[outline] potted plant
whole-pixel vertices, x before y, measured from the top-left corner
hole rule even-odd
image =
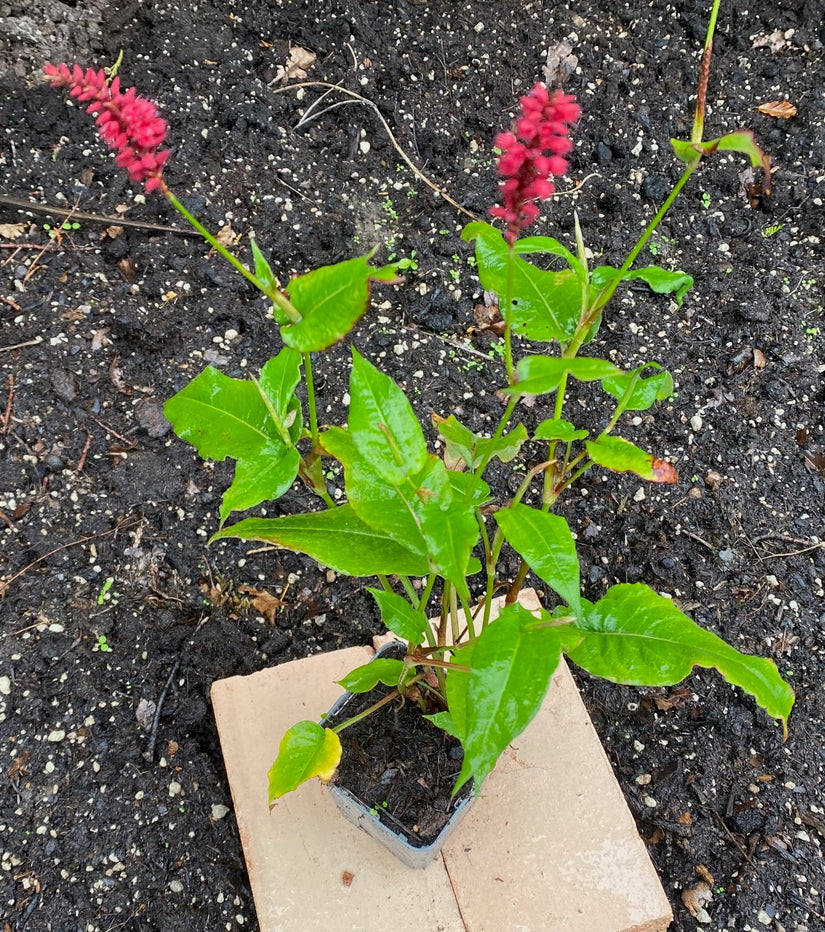
[[[552,237],[524,235],[567,167],[571,131],[581,112],[572,96],[537,85],[524,97],[513,129],[496,136],[502,200],[490,213],[504,224],[503,232],[484,222],[469,223],[462,238],[474,244],[480,283],[498,298],[502,338],[501,419],[491,436],[478,436],[453,416],[432,415],[440,445],[436,454],[403,390],[353,347],[346,426],[319,423],[314,376],[319,355],[347,337],[367,309],[372,284],[399,284],[399,263],[373,264],[374,252],[300,275],[283,287],[253,239],[253,269],[244,266],[183,207],[164,181],[166,125],[152,104],[98,71],[47,65],[46,75],[95,113],[102,135],[132,179],[163,195],[245,278],[270,299],[283,347],[255,376],[239,381],[209,366],[165,405],[175,431],[207,459],[236,459],[234,480],[221,501],[219,538],[258,539],[303,553],[342,574],[379,579],[371,590],[386,628],[400,640],[392,653],[352,670],[341,682],[351,694],[344,707],[294,725],[283,737],[269,777],[270,804],[314,776],[330,781],[342,763],[342,741],[381,712],[416,716],[401,742],[423,744],[452,764],[449,794],[477,793],[501,754],[537,714],[562,654],[593,675],[632,685],[665,686],[681,681],[695,666],[714,667],[786,727],[794,696],[772,661],[743,654],[697,625],[668,599],[642,584],[615,584],[595,603],[582,597],[575,541],[565,519],[554,511],[562,495],[594,467],[634,474],[654,483],[677,482],[674,466],[617,435],[623,413],[647,410],[674,390],[671,376],[656,360],[627,371],[602,358],[580,355],[596,338],[604,312],[620,283],[636,279],[680,302],[693,280],[681,271],[632,266],[701,160],[718,149],[741,152],[770,179],[769,162],[748,130],[703,140],[704,112],[716,0],[706,43],[691,139],[671,141],[683,174],[620,268],[590,265],[577,217],[573,250]],[[232,514],[281,497],[298,478],[318,497],[319,510],[226,523]],[[570,394],[577,382],[599,382],[605,405],[603,427],[594,434],[570,420]],[[490,463],[521,463],[520,453],[530,450],[530,463],[511,499],[495,498],[485,478]],[[553,397],[553,416],[529,428],[518,420],[520,399],[541,395]],[[530,570],[553,594],[553,603],[532,613],[517,601]],[[335,460],[343,472],[344,498],[338,502],[326,485],[324,461]],[[382,802],[367,800],[355,817],[393,821]],[[519,554],[520,566],[513,578],[503,579],[500,559],[505,546]],[[421,827],[418,817],[406,831],[416,849]],[[492,603],[498,591],[507,593],[496,616]],[[555,266],[549,270],[530,260],[538,255]],[[303,381],[306,409],[296,392]],[[378,767],[379,783],[390,767]]]

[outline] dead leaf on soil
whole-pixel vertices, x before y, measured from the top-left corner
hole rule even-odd
[[[133,391],[132,386],[127,383],[124,378],[124,371],[121,365],[121,358],[117,355],[112,361],[108,369],[110,380],[116,389],[120,392],[126,395],[131,395]]]
[[[813,471],[816,470],[825,477],[825,455],[820,452],[810,450],[804,451],[804,460],[806,467]]]
[[[141,699],[138,704],[135,714],[138,722],[145,731],[149,731],[152,729],[156,708],[156,703],[151,700]]]
[[[548,49],[546,60],[543,71],[545,82],[549,87],[562,87],[570,76],[574,73],[578,65],[578,58],[572,54],[573,46],[566,41],[562,41]]]
[[[474,306],[473,315],[477,326],[469,329],[481,331],[490,330],[499,335],[504,332],[505,325],[503,320],[501,319],[500,310],[497,305],[478,304]]]
[[[116,239],[124,233],[125,229],[124,227],[116,225],[111,225],[106,227],[101,235],[101,240],[111,239],[112,240]]]
[[[755,369],[764,369],[766,364],[766,358],[763,352],[759,349],[753,349],[753,365]]]
[[[235,245],[238,239],[237,235],[230,224],[225,224],[218,232],[215,238],[221,245],[227,247]]]
[[[239,585],[238,592],[249,598],[251,606],[265,618],[269,623],[274,623],[277,615],[283,604],[282,599],[265,590],[258,589],[247,585]]]
[[[275,81],[279,83],[285,83],[292,79],[302,80],[307,77],[307,71],[314,63],[317,57],[314,52],[299,46],[290,47],[286,64],[277,66]]]
[[[12,241],[23,235],[27,227],[27,223],[21,223],[0,224],[0,237]]]
[[[683,890],[681,895],[682,901],[689,913],[701,923],[709,923],[712,919],[705,909],[705,905],[711,902],[713,898],[712,892],[710,886],[703,881],[696,884],[694,887]]]
[[[756,110],[765,115],[777,118],[789,119],[797,115],[797,108],[793,104],[786,100],[782,101],[770,101],[756,107]]]
[[[120,273],[126,282],[131,284],[134,280],[136,276],[136,270],[133,262],[130,257],[124,257],[118,261],[117,266]]]
[[[110,329],[111,328],[103,327],[93,331],[92,335],[91,346],[91,351],[98,351],[111,344],[111,340],[106,336]]]

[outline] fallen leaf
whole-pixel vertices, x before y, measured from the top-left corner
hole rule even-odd
[[[765,115],[777,118],[788,119],[795,117],[798,111],[796,107],[786,99],[785,101],[770,101],[756,107],[756,110]]]
[[[671,464],[661,460],[653,458],[651,466],[652,476],[652,481],[657,483],[670,484],[675,484],[678,480],[678,475],[675,469]]]
[[[250,598],[250,603],[254,609],[258,612],[268,621],[274,623],[277,615],[283,604],[280,598],[265,590],[258,589],[247,585],[239,585],[238,592]]]
[[[116,356],[112,361],[108,369],[110,380],[120,393],[127,395],[132,395],[132,386],[125,381],[120,357]]]
[[[120,236],[125,232],[125,228],[117,225],[110,225],[105,228],[101,237],[102,240],[109,239],[114,240]]]
[[[307,69],[312,66],[317,57],[315,53],[299,46],[289,48],[289,55],[285,65],[279,65],[276,70],[275,80],[280,83],[285,83],[291,79],[297,79],[301,80],[307,77]]]
[[[110,328],[103,327],[93,331],[92,335],[91,346],[91,351],[97,351],[111,344],[111,340],[108,339],[106,335],[109,331]]]
[[[709,923],[711,919],[704,906],[712,901],[713,897],[710,886],[705,882],[699,882],[694,887],[683,890],[681,896],[683,903],[692,916],[700,923]]]
[[[546,60],[543,71],[545,82],[549,87],[562,87],[570,76],[574,73],[578,65],[578,58],[572,54],[573,46],[564,40],[548,49]]]
[[[23,235],[27,227],[26,223],[20,222],[22,223],[0,224],[0,237],[13,241]]]
[[[808,450],[804,452],[804,460],[805,464],[809,469],[818,471],[823,475],[825,475],[825,457],[822,453]]]
[[[355,876],[352,872],[348,871],[344,871],[341,876],[341,879],[344,886],[347,887],[351,886]]]
[[[139,702],[135,712],[136,718],[141,727],[146,731],[150,731],[152,727],[156,710],[156,704],[154,701],[142,698]]]
[[[704,864],[698,864],[695,869],[698,876],[711,887],[713,887],[715,880],[713,876]]]
[[[136,272],[134,264],[131,258],[127,256],[119,260],[117,264],[118,269],[125,281],[131,284],[134,280],[136,276]]]
[[[766,364],[766,357],[762,351],[758,349],[753,349],[753,364],[754,368],[759,369],[764,369]]]
[[[215,238],[220,244],[226,247],[235,245],[237,238],[231,224],[225,224],[218,232]]]

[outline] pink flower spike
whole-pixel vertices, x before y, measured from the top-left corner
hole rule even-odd
[[[131,180],[144,183],[148,191],[166,188],[162,176],[162,169],[171,154],[169,150],[157,151],[166,139],[167,125],[152,102],[137,95],[136,89],[121,90],[119,76],[108,84],[104,70],[83,69],[76,63],[71,69],[66,65],[45,64],[43,71],[53,87],[68,88],[70,96],[87,105],[87,112],[95,116],[100,136],[116,153],[116,164],[127,171]]]
[[[517,119],[512,131],[497,134],[494,145],[501,150],[497,166],[501,177],[500,192],[503,204],[490,209],[491,215],[506,222],[505,239],[512,245],[523,230],[539,216],[539,208],[535,202],[549,198],[555,190],[550,178],[565,175],[568,167],[563,156],[571,151],[570,126],[580,118],[581,111],[574,97],[557,90],[550,93],[544,85],[537,83],[528,94],[520,98],[521,114]]]

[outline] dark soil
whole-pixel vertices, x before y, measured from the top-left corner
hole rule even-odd
[[[122,79],[159,102],[175,146],[167,181],[206,224],[232,238],[245,258],[253,229],[282,277],[361,253],[379,243],[417,263],[405,285],[382,290],[353,338],[360,351],[401,381],[421,415],[453,413],[474,430],[489,430],[501,414],[496,339],[473,320],[483,295],[458,234],[467,217],[421,182],[393,147],[379,113],[413,163],[468,211],[482,218],[497,194],[491,140],[510,120],[517,96],[542,76],[548,48],[567,40],[579,62],[566,82],[584,107],[567,188],[582,187],[554,201],[537,230],[571,243],[575,206],[594,257],[615,265],[650,218],[679,172],[667,140],[690,134],[690,105],[709,2],[600,0],[503,6],[490,0],[260,3],[154,0],[98,4],[79,28],[75,4],[0,3],[2,163],[5,195],[33,202],[30,210],[0,202],[0,556],[1,926],[14,932],[94,932],[257,928],[209,700],[213,680],[369,639],[380,628],[374,603],[358,584],[295,556],[229,540],[206,548],[232,465],[204,463],[170,433],[161,405],[208,361],[234,376],[255,371],[280,345],[263,302],[193,235],[157,230],[182,224],[163,200],[131,187],[95,138],[91,119],[37,80],[43,57],[103,66],[123,51]],[[788,738],[745,696],[705,670],[672,690],[637,690],[581,679],[581,689],[676,913],[675,930],[696,929],[680,893],[712,874],[707,930],[825,930],[825,693],[823,288],[822,199],[825,194],[825,29],[819,0],[724,0],[709,94],[708,137],[749,123],[777,165],[771,198],[754,196],[740,156],[718,156],[694,178],[650,247],[656,262],[691,273],[697,282],[682,307],[633,287],[620,292],[591,351],[630,366],[655,358],[675,374],[676,397],[621,425],[623,434],[675,463],[679,485],[653,488],[627,476],[592,475],[563,510],[579,539],[585,595],[596,599],[614,582],[646,581],[741,649],[773,657],[798,690]],[[371,101],[373,108],[330,95],[298,126],[322,91],[276,83],[292,45],[317,54],[307,79],[336,82]],[[321,383],[322,420],[341,419],[348,375],[347,349],[331,355]],[[67,230],[35,204],[69,208],[118,220],[74,220]],[[788,120],[761,114],[754,107],[787,97],[799,110]],[[269,513],[296,511],[309,500],[298,486]],[[598,424],[597,396],[584,392],[580,419]],[[514,491],[493,474],[493,492],[501,501]],[[524,417],[549,417],[541,402]]]
[[[349,726],[340,733],[343,755],[334,783],[348,791],[395,833],[401,835],[414,847],[426,847],[434,842],[447,824],[456,807],[472,791],[470,786],[453,798],[452,793],[464,757],[461,743],[430,723],[414,701],[402,701],[399,697],[383,706],[366,718]],[[366,710],[390,694],[390,687],[378,684],[374,689],[362,694],[351,694],[323,723],[331,728]],[[381,656],[403,659],[406,648],[389,645],[381,651]]]

